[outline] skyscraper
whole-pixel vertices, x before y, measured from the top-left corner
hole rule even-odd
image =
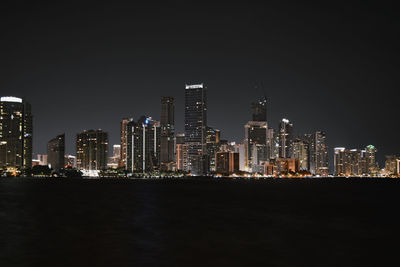
[[[208,163],[206,150],[205,146],[206,142],[207,110],[207,96],[206,87],[202,84],[185,85],[185,142],[188,147],[189,167],[191,172],[195,175],[201,175],[208,172],[207,167]]]
[[[184,134],[180,133],[182,134],[177,134],[175,140],[175,150],[176,166],[177,170],[185,171],[185,172],[189,171],[188,156],[188,152],[187,145],[184,140],[185,138]]]
[[[328,157],[328,148],[326,144],[326,136],[325,132],[319,131],[317,131],[314,136],[315,160],[314,164],[315,168],[315,174],[317,175],[326,176],[329,174]]]
[[[308,170],[308,147],[306,143],[302,140],[298,138],[292,142],[291,153],[292,158],[295,158],[299,160],[299,168],[302,170]]]
[[[258,102],[252,103],[252,121],[260,121],[267,122],[267,101],[266,97],[262,97]]]
[[[65,164],[65,134],[61,134],[54,138],[49,141],[48,144],[47,148],[48,154],[48,163],[51,168],[56,171],[59,171],[64,168]]]
[[[244,142],[245,148],[245,168],[249,171],[258,172],[258,167],[261,161],[265,161],[269,160],[267,157],[267,135],[268,131],[267,122],[263,121],[249,121],[245,126],[245,138]]]
[[[338,147],[334,148],[334,172],[335,176],[344,176],[345,174],[345,168],[347,160],[346,149],[343,147]]]
[[[292,142],[293,134],[293,125],[286,119],[282,119],[280,123],[279,124],[279,152],[279,157],[282,158],[289,158],[290,156],[290,150]]]
[[[133,172],[139,171],[144,172],[151,171],[159,168],[160,154],[160,126],[159,122],[154,120],[150,117],[143,116],[136,122],[132,120],[127,125],[127,170]]]
[[[160,158],[161,168],[165,170],[169,170],[168,165],[175,161],[174,156],[174,98],[172,97],[165,96],[161,98],[161,118],[160,123],[161,131],[160,142],[161,146],[160,151]]]
[[[33,130],[31,108],[30,104],[23,99],[10,96],[0,97],[0,169],[19,169],[19,170],[31,168],[32,164],[32,136]]]
[[[216,166],[215,155],[216,157],[216,152],[219,151],[220,135],[220,130],[212,128],[213,127],[207,127],[206,130],[206,147],[208,156],[210,161],[209,166],[210,164],[210,169],[211,171],[215,171]]]
[[[101,130],[89,130],[77,134],[76,146],[77,154],[77,168],[80,170],[84,170],[93,171],[105,169],[107,167],[108,153],[108,134]]]
[[[120,158],[119,167],[121,167],[127,169],[126,163],[127,159],[127,124],[133,120],[132,118],[128,119],[129,118],[123,118],[120,125],[120,143],[121,141],[120,147],[121,145],[120,152]]]
[[[365,152],[364,157],[365,157],[368,170],[368,174],[374,176],[378,173],[379,169],[379,167],[376,161],[376,159],[375,155],[377,151],[377,150],[373,145],[369,145],[365,148]]]

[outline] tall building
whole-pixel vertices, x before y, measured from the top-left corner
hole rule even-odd
[[[334,172],[335,176],[344,176],[346,175],[345,168],[348,158],[347,160],[346,149],[343,147],[337,147],[335,148],[334,149]]]
[[[208,171],[207,167],[208,163],[206,148],[206,139],[207,113],[207,94],[206,87],[202,84],[185,85],[185,142],[188,146],[189,168],[192,174],[197,175],[201,175],[207,173]]]
[[[375,155],[377,151],[377,149],[372,145],[368,145],[365,149],[365,157],[368,170],[368,174],[374,176],[378,173],[379,169],[379,167],[376,161],[376,159]]]
[[[48,161],[49,167],[56,171],[59,171],[64,168],[65,164],[65,134],[62,134],[52,139],[48,142],[47,150],[48,152]]]
[[[212,128],[213,127],[207,127],[206,130],[206,148],[208,157],[210,161],[209,165],[211,171],[215,171],[216,169],[216,163],[215,158],[216,154],[219,150],[220,140],[220,130]]]
[[[267,101],[266,97],[262,97],[258,102],[252,103],[252,121],[260,121],[267,122]]]
[[[160,123],[149,117],[143,116],[136,122],[131,120],[127,125],[127,169],[132,172],[146,172],[158,169],[160,165]]]
[[[328,148],[326,144],[326,136],[325,132],[319,131],[317,131],[314,136],[314,144],[315,152],[314,150],[315,155],[313,165],[314,163],[314,170],[316,175],[325,176],[329,174],[328,150]]]
[[[32,164],[32,136],[33,130],[31,109],[31,105],[23,99],[10,96],[0,97],[0,169],[19,169],[19,170],[31,168]]]
[[[245,126],[245,138],[244,142],[245,148],[245,168],[249,171],[254,172],[258,172],[258,168],[261,161],[269,160],[267,157],[268,153],[267,140],[267,135],[268,131],[267,122],[263,121],[249,121]]]
[[[174,130],[175,132],[174,125],[174,97],[165,96],[161,98],[161,116],[160,125],[161,129],[160,144],[161,144],[160,157],[161,169],[169,170],[168,165],[173,164],[175,160],[174,155]]]
[[[290,151],[293,135],[293,125],[286,119],[282,119],[280,123],[279,124],[279,144],[279,157],[282,158],[290,158]]]
[[[334,174],[337,176],[363,176],[372,175],[368,167],[368,158],[365,150],[353,149],[350,150],[343,147],[339,147],[334,149]],[[374,165],[372,165],[372,170],[375,170]]]
[[[107,168],[117,168],[119,167],[121,152],[121,146],[116,144],[114,144],[113,147],[113,152],[112,156],[108,158]]]
[[[238,172],[239,170],[239,153],[233,152],[217,152],[216,155],[216,171],[218,174],[227,175]]]
[[[127,163],[126,165],[127,157],[127,124],[134,120],[131,118],[123,118],[120,125],[120,143],[121,141],[120,147],[121,145],[120,152],[120,158],[119,167],[127,169]]]
[[[390,156],[386,156],[385,165],[385,170],[386,170],[388,174],[393,175],[398,175],[400,170],[399,171],[399,167],[400,157],[397,157],[393,155],[388,155]]]
[[[298,138],[292,141],[291,153],[292,158],[297,158],[299,161],[299,166],[300,170],[308,170],[308,147],[307,143],[302,140]]]
[[[76,155],[77,164],[77,169],[82,170],[94,171],[106,169],[107,165],[108,153],[108,133],[101,130],[89,130],[77,134],[76,145],[77,157]]]
[[[176,165],[176,169],[179,170],[187,172],[189,171],[188,155],[188,151],[187,146],[185,142],[185,137],[183,133],[179,134],[177,134],[175,138],[175,151]]]

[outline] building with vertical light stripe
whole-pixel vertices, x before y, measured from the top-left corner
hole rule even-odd
[[[159,169],[160,165],[160,123],[154,120],[150,117],[143,116],[136,122],[132,120],[127,125],[127,159],[126,164],[128,172],[147,172]]]

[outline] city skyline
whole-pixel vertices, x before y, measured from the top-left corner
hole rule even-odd
[[[322,130],[326,132],[331,161],[334,147],[361,148],[373,143],[378,149],[378,158],[381,166],[386,155],[398,154],[400,147],[394,127],[397,101],[393,96],[399,87],[397,76],[398,43],[393,33],[398,25],[393,8],[370,4],[329,7],[323,5],[311,8],[298,2],[288,5],[277,3],[273,5],[262,4],[241,6],[233,4],[228,7],[216,5],[183,6],[169,9],[150,9],[145,5],[137,7],[100,4],[96,6],[85,5],[75,10],[61,4],[45,8],[11,5],[1,18],[3,34],[0,87],[1,95],[12,95],[26,98],[34,107],[34,151],[41,154],[45,153],[48,140],[65,131],[67,152],[73,154],[75,134],[86,129],[103,129],[109,133],[111,144],[119,144],[119,123],[121,118],[133,116],[137,120],[143,113],[160,120],[159,97],[166,94],[175,98],[175,133],[183,133],[184,98],[181,88],[187,83],[206,83],[208,88],[208,125],[220,129],[224,139],[241,142],[243,138],[243,126],[251,117],[251,103],[265,95],[269,102],[268,122],[275,128],[283,117],[294,123],[295,136]],[[207,14],[207,21],[192,20]]]

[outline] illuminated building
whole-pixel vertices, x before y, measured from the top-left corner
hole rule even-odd
[[[261,161],[267,160],[267,130],[268,130],[267,126],[267,122],[263,121],[249,121],[245,126],[245,138],[244,142],[245,148],[245,167],[248,171],[257,172],[258,166]]]
[[[207,113],[207,96],[206,87],[202,84],[185,85],[185,142],[188,148],[189,168],[192,174],[196,175],[200,175],[208,173],[208,161],[206,147],[206,139]]]
[[[165,170],[169,169],[168,165],[174,164],[175,161],[174,154],[174,98],[172,97],[165,96],[161,98],[161,116],[160,125],[161,129],[160,144],[161,145],[160,152],[160,158],[161,168]]]
[[[122,146],[114,144],[116,145],[113,145],[113,152],[112,156],[108,158],[107,168],[117,168],[119,166],[121,153],[121,147]]]
[[[368,169],[368,174],[372,176],[374,176],[378,173],[379,169],[379,167],[376,161],[375,155],[377,151],[377,150],[373,145],[369,145],[365,148],[365,152],[364,156],[366,160],[366,164]]]
[[[334,172],[335,176],[345,176],[345,168],[347,160],[346,149],[343,147],[336,147],[338,148],[334,148]]]
[[[0,97],[0,169],[19,169],[19,170],[31,168],[32,164],[32,117],[30,104],[23,99],[10,96]]]
[[[37,158],[39,161],[39,165],[47,166],[48,164],[48,155],[46,154],[39,154],[38,153]]]
[[[66,154],[64,158],[65,158],[65,167],[68,168],[75,168],[77,167],[76,162],[76,156],[71,155],[67,154]]]
[[[61,134],[54,138],[49,141],[48,144],[47,148],[48,154],[48,163],[49,167],[56,171],[59,171],[64,168],[65,144],[65,134]]]
[[[149,117],[143,116],[136,122],[131,120],[127,125],[127,169],[132,172],[146,172],[158,169],[160,165],[160,123]]]
[[[187,172],[189,171],[188,155],[188,151],[187,146],[185,143],[185,138],[184,134],[177,134],[175,138],[175,151],[176,165],[176,169],[179,170]]]
[[[76,145],[77,156],[76,157],[77,163],[77,167],[79,170],[96,171],[106,169],[107,165],[108,153],[108,134],[101,130],[89,130],[77,134]]]
[[[397,156],[389,155],[391,156],[386,156],[385,165],[385,170],[390,174],[394,175],[398,175],[400,170],[399,171],[399,167],[400,157],[395,157]]]
[[[211,172],[216,170],[216,165],[215,158],[216,154],[219,150],[220,140],[220,131],[211,127],[206,127],[206,144],[207,154],[209,157],[210,163],[209,163]]]
[[[326,143],[326,136],[325,132],[319,131],[313,134],[308,134],[304,135],[304,141],[308,144],[309,162],[309,170],[313,175],[327,176],[329,173],[328,150]]]
[[[278,134],[279,136],[278,142],[279,146],[279,157],[282,158],[289,158],[290,156],[290,149],[292,141],[293,135],[293,125],[286,119],[282,119],[280,123],[279,124],[279,130]]]
[[[267,122],[267,101],[266,97],[262,97],[258,102],[254,103],[252,103],[252,121],[258,121]]]
[[[292,142],[291,151],[290,155],[291,153],[292,158],[297,158],[299,161],[299,168],[302,170],[308,170],[308,147],[307,143],[302,140],[298,139],[296,139]]]
[[[238,172],[239,170],[239,153],[233,152],[217,152],[216,155],[216,171],[218,174],[227,175]]]
[[[290,172],[293,173],[297,173],[299,170],[299,160],[296,158],[280,158],[276,159],[276,164],[277,172],[280,174],[286,174]]]
[[[121,145],[120,152],[120,158],[119,167],[121,167],[127,169],[126,160],[127,162],[127,124],[134,120],[131,118],[123,118],[120,125],[120,143],[121,141],[120,147]]]

